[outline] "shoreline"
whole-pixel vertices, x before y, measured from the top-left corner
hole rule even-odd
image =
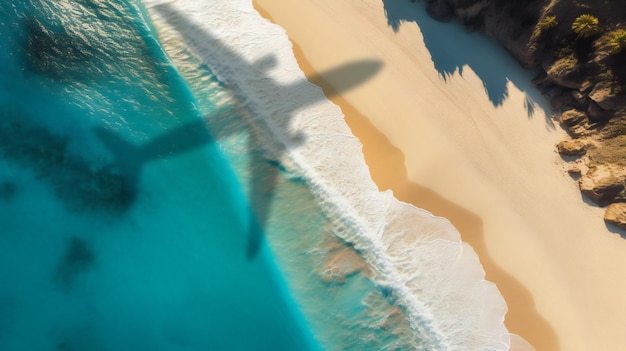
[[[372,178],[380,191],[391,190],[398,200],[426,210],[437,216],[443,217],[449,220],[460,233],[464,234],[463,239],[468,237],[473,240],[466,240],[477,253],[486,272],[486,280],[493,281],[492,274],[499,281],[509,280],[508,285],[517,285],[513,277],[506,275],[489,256],[481,237],[482,225],[482,219],[475,214],[445,198],[433,190],[410,181],[407,176],[404,153],[399,149],[390,143],[389,139],[382,133],[357,109],[338,93],[330,83],[318,74],[306,57],[297,43],[290,37],[293,48],[294,55],[301,69],[310,82],[320,87],[329,100],[339,106],[344,114],[346,122],[354,134],[363,144],[363,153]],[[253,4],[256,11],[263,17],[276,24],[271,15],[258,4],[258,0],[254,0]],[[510,331],[520,329],[522,323],[527,323],[528,319],[522,320],[509,320],[505,324]],[[518,286],[514,290],[521,290]]]
[[[586,280],[593,274],[596,283],[623,275],[616,269],[594,272],[586,264],[604,266],[620,254],[617,249],[607,250],[607,244],[624,249],[624,243],[611,236],[592,235],[602,229],[597,224],[583,225],[580,230],[588,234],[585,240],[560,241],[588,218],[602,216],[579,200],[560,212],[565,213],[572,208],[588,217],[571,221],[559,234],[551,238],[542,236],[558,227],[558,223],[538,217],[546,207],[519,211],[521,206],[532,204],[540,200],[526,197],[524,190],[533,188],[533,178],[514,194],[503,193],[503,185],[478,164],[478,176],[455,187],[450,187],[451,180],[436,178],[445,175],[412,165],[415,161],[406,157],[408,148],[397,135],[403,133],[393,126],[383,125],[375,115],[377,110],[351,92],[335,96],[331,82],[321,79],[313,82],[322,88],[331,101],[340,106],[352,131],[362,142],[366,161],[373,179],[381,191],[391,189],[397,198],[450,220],[461,233],[463,241],[470,243],[477,253],[486,272],[486,279],[496,283],[509,306],[505,324],[512,333],[518,334],[530,341],[539,350],[581,350],[596,345],[615,348],[626,345],[626,340],[618,338],[620,316],[602,321],[598,317],[612,308],[604,305],[594,315],[592,306],[580,306],[600,296],[619,296],[618,291],[626,291],[623,282],[605,282],[598,293],[585,297],[593,288],[595,282]],[[286,28],[294,48],[294,53],[301,68],[309,78],[323,71],[323,67],[328,65],[323,58],[310,56],[315,45],[301,46],[316,40],[314,35],[301,29],[313,23],[324,27],[324,23],[303,9],[299,13],[292,8],[286,9],[274,0],[254,0],[254,8],[265,18]],[[563,177],[546,184],[558,183],[559,188],[571,192],[564,201],[575,202],[575,182]],[[588,247],[589,252],[581,252],[581,261],[564,270],[562,264],[573,258],[581,247]],[[455,156],[450,162],[455,164],[454,171],[472,168]],[[426,163],[426,167],[450,152],[436,150]],[[426,137],[426,142],[413,142],[418,146],[433,145],[439,136],[435,130],[433,138]],[[602,333],[589,337],[585,335],[594,333],[586,331],[587,319],[597,324],[591,328]],[[460,196],[449,196],[469,185],[477,187]],[[461,135],[458,130],[449,131],[444,127],[444,131],[453,141]],[[553,169],[563,168],[564,162],[557,166],[554,155],[547,155]],[[307,23],[294,23],[289,17],[307,19]],[[329,55],[345,59],[350,54],[334,53]],[[371,23],[363,23],[364,31],[372,31]],[[309,10],[317,6],[316,11],[323,13],[320,5],[307,5]],[[552,141],[548,141],[529,149],[540,149]],[[511,228],[513,235],[496,235]],[[560,246],[566,247],[565,253],[553,252]],[[540,181],[558,174],[550,174],[535,181]],[[534,254],[535,262],[528,262],[528,257]],[[353,25],[359,20],[351,18],[349,22]],[[475,121],[479,128],[486,122]],[[583,273],[583,277],[576,277],[577,270]],[[392,114],[403,113],[399,107]],[[485,198],[476,200],[483,191]],[[508,173],[519,171],[514,166]],[[331,15],[330,23],[338,18]],[[542,170],[543,163],[534,170]],[[525,150],[525,144],[517,149]],[[447,200],[453,197],[457,203]],[[425,179],[421,183],[414,179]]]
[[[447,349],[508,350],[510,336],[503,323],[507,307],[495,284],[484,280],[484,272],[473,249],[461,242],[459,233],[448,220],[397,200],[390,191],[379,192],[362,155],[362,145],[346,124],[340,108],[325,98],[321,89],[307,81],[294,56],[292,47],[284,30],[264,19],[254,10],[251,1],[217,3],[215,7],[206,7],[206,3],[189,0],[181,0],[158,9],[156,17],[166,19],[176,33],[176,41],[187,46],[190,54],[200,59],[222,83],[241,98],[242,107],[253,111],[253,118],[260,121],[258,139],[263,149],[306,180],[308,189],[316,200],[317,208],[324,212],[324,220],[334,235],[355,247],[373,270],[380,273],[375,278],[376,293],[393,294],[395,302],[384,300],[383,306],[390,302],[402,306],[406,318],[398,320],[399,334],[386,327],[381,342],[397,344],[392,339],[399,335],[406,335],[397,342],[409,349],[443,350]],[[381,61],[358,57],[322,73],[349,84],[354,81],[354,69],[368,71],[368,66],[380,72]],[[373,328],[379,331],[378,314],[388,310],[382,306],[365,313],[364,318],[374,317]],[[369,336],[360,337],[360,330],[349,343],[357,348],[367,347]],[[366,308],[370,305],[364,300],[357,298],[349,302]],[[327,345],[343,345],[346,341],[338,340]],[[181,21],[188,23],[184,27],[176,25]],[[362,332],[371,333],[367,326]],[[183,62],[186,54],[183,48]]]

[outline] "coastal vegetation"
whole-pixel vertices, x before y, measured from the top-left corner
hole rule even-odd
[[[552,15],[549,15],[539,20],[537,27],[539,28],[540,32],[544,33],[549,30],[557,26],[558,25],[558,21],[556,20],[556,16]]]
[[[626,47],[626,29],[619,29],[614,31],[613,31],[608,34],[608,41],[610,48],[610,52],[613,54],[617,54],[623,51]]]
[[[579,38],[589,38],[599,34],[600,31],[598,18],[589,14],[582,14],[576,18],[572,24],[572,30],[576,33]]]
[[[557,149],[568,163],[568,171],[579,183],[581,191],[592,201],[601,206],[610,206],[604,220],[626,229],[626,2],[619,0],[608,0],[600,3],[590,0],[427,0],[428,14],[439,20],[458,20],[472,30],[484,33],[494,38],[510,52],[526,68],[536,68],[540,72],[533,82],[550,102],[555,117],[568,133],[568,138],[557,145]],[[616,220],[615,213],[624,213],[620,220]]]

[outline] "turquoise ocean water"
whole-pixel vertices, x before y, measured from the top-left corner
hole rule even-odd
[[[289,295],[272,256],[264,245],[255,260],[249,260],[245,254],[250,212],[239,182],[206,128],[198,128],[168,139],[150,150],[140,149],[166,132],[203,118],[193,95],[155,41],[136,4],[124,1],[14,1],[0,3],[0,294],[0,350],[304,350],[317,348]],[[106,147],[106,137],[126,139],[130,146],[119,154]],[[206,142],[181,153],[176,152],[189,136]]]
[[[264,174],[279,168],[274,162],[251,162],[261,151],[249,141],[250,131],[236,98],[201,63],[180,49],[172,65],[139,2],[120,0],[8,0],[0,3],[0,284],[0,350],[351,350],[410,349],[411,331],[399,308],[373,285],[354,250],[338,241],[310,191],[297,176],[282,171],[272,197],[272,213],[259,234],[259,251],[253,258],[248,255],[252,214],[246,195],[251,184],[264,181]]]

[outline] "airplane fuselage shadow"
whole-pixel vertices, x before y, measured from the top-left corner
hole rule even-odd
[[[207,145],[215,141],[207,126],[207,120],[199,116],[190,122],[180,124],[140,144],[122,137],[124,131],[116,131],[101,126],[93,129],[94,135],[112,156],[113,161],[107,165],[96,167],[78,155],[74,155],[68,150],[66,138],[48,132],[42,128],[33,127],[17,121],[23,111],[0,111],[4,115],[13,114],[0,121],[0,145],[3,156],[20,164],[31,166],[38,177],[51,183],[59,197],[71,210],[82,211],[89,209],[114,213],[118,219],[131,208],[139,193],[142,169],[148,163],[166,159]],[[58,81],[92,82],[103,77],[91,73],[98,72],[97,65],[108,56],[103,54],[104,47],[94,40],[90,41],[75,33],[66,31],[64,27],[39,22],[35,17],[23,21],[24,33],[23,49],[28,70]],[[271,55],[250,63],[208,32],[198,32],[197,27],[185,14],[178,12],[167,3],[156,7],[186,42],[188,46],[196,48],[200,45],[208,45],[209,50],[219,50],[225,57],[223,64],[231,65],[233,69],[244,69],[247,75],[262,76],[276,64],[276,59]],[[280,167],[275,165],[266,169],[268,174],[258,175],[264,181],[253,181],[250,187],[249,202],[256,219],[250,223],[246,256],[252,260],[262,247],[262,240]],[[345,91],[360,85],[379,71],[382,66],[380,62],[371,59],[348,63],[330,70],[324,74],[338,77],[342,84],[338,91]],[[276,82],[268,77],[266,90],[286,98],[310,83],[304,79],[285,85]],[[324,99],[322,94],[308,94],[299,98],[302,104],[286,112],[286,118],[290,118],[297,110]],[[288,136],[289,147],[296,147],[306,141],[305,134],[300,131],[290,133],[285,129],[281,133]],[[254,153],[250,163],[267,162],[259,153]],[[5,184],[2,191],[3,198],[10,199],[11,187]],[[256,146],[260,144],[251,133],[251,143]],[[92,7],[97,5],[86,2]],[[193,39],[188,35],[194,33]]]
[[[199,147],[212,141],[206,125],[206,121],[201,119],[174,129],[150,141],[138,149],[106,129],[97,129],[96,133],[102,142],[120,162],[121,168],[125,169],[130,182],[137,182],[142,165],[166,155],[173,155]],[[199,30],[200,26],[195,23],[187,16],[165,2],[153,7],[183,39],[188,46],[200,53],[206,50],[218,51],[225,59],[220,62],[249,76],[263,75],[277,63],[273,56],[266,56],[255,62],[248,62],[246,58],[229,49],[228,44],[223,43],[209,32]],[[270,211],[272,198],[275,188],[280,167],[268,167],[268,174],[258,175],[263,181],[252,181],[250,187],[249,202],[255,215],[255,221],[249,225],[248,244],[246,250],[246,258],[251,259],[255,258],[262,246],[263,233]],[[363,83],[379,71],[383,65],[378,61],[372,60],[363,60],[344,64],[323,74],[338,77],[342,84],[337,90],[342,93]],[[268,76],[265,80],[268,92],[274,92],[279,96],[288,97],[295,91],[302,91],[302,87],[309,84],[306,79],[286,85],[279,84]],[[291,118],[296,111],[325,98],[320,94],[310,94],[304,97],[300,96],[301,105],[285,112],[285,118]],[[284,151],[288,151],[288,147],[294,147],[305,142],[305,135],[301,132],[288,132],[288,122],[281,133],[287,136],[289,146],[283,146]],[[258,153],[252,153],[250,168],[257,162],[268,162]],[[250,144],[259,146],[254,133],[250,133]],[[211,68],[211,62],[204,62],[203,57],[198,57]],[[248,111],[254,115],[255,111]],[[139,162],[132,162],[133,158]]]
[[[51,184],[57,195],[71,210],[80,211],[93,210],[120,218],[128,212],[139,196],[142,170],[146,164],[162,160],[203,147],[215,141],[207,126],[206,119],[199,116],[189,122],[176,125],[147,141],[137,144],[135,140],[124,140],[125,130],[114,130],[100,126],[93,129],[93,134],[112,156],[113,161],[103,166],[87,159],[67,148],[68,138],[51,133],[44,129],[21,122],[23,111],[2,111],[0,123],[0,155],[18,164],[32,168],[37,177]],[[106,77],[108,71],[100,69],[104,62],[115,63],[128,58],[112,55],[107,44],[91,33],[82,33],[78,27],[70,30],[59,24],[28,17],[19,24],[24,34],[15,34],[22,39],[20,53],[24,55],[25,68],[30,72],[58,82],[73,82],[88,85]],[[249,62],[210,33],[198,31],[199,26],[165,2],[155,8],[181,36],[187,45],[201,52],[206,49],[221,52],[223,60],[219,63],[250,76],[258,76],[266,82],[266,91],[277,94],[282,99],[289,99],[297,91],[300,104],[283,113],[289,119],[299,110],[324,98],[316,91],[302,95],[302,91],[312,91],[308,81],[304,79],[287,84],[278,83],[265,74],[278,63],[273,55],[266,56],[255,62]],[[250,185],[249,203],[255,218],[249,225],[248,243],[244,256],[252,260],[262,247],[263,234],[269,214],[280,167],[266,167],[267,174],[254,175],[264,181],[253,181]],[[324,74],[338,77],[343,84],[337,89],[341,92],[358,86],[376,74],[382,66],[378,60],[362,60],[348,63],[332,69]],[[277,131],[289,141],[288,147],[283,145],[284,152],[307,141],[303,131],[289,132],[289,123],[284,123],[284,130]],[[98,3],[79,1],[94,13],[106,10],[115,17],[119,10]],[[11,199],[11,186],[7,182],[0,191],[3,201]],[[250,167],[259,162],[267,162],[259,152],[250,157]],[[136,43],[140,50],[149,51],[152,43]],[[251,145],[261,145],[251,133]],[[168,70],[164,63],[154,74]],[[202,62],[210,67],[212,62]]]

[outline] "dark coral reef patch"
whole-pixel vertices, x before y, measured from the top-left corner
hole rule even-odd
[[[67,249],[59,262],[55,272],[54,281],[61,286],[66,289],[71,287],[77,275],[85,271],[93,264],[95,257],[90,245],[83,239],[77,237],[73,237],[68,244]]]
[[[104,212],[121,214],[128,210],[134,199],[136,191],[117,170],[102,164],[101,160],[87,160],[83,157],[74,153],[69,150],[67,137],[55,134],[43,127],[34,125],[23,118],[17,118],[20,114],[6,110],[0,112],[0,157],[16,165],[32,170],[36,177],[52,186],[56,195],[65,205],[70,210],[80,212]],[[10,184],[1,192],[10,195],[12,191]]]

